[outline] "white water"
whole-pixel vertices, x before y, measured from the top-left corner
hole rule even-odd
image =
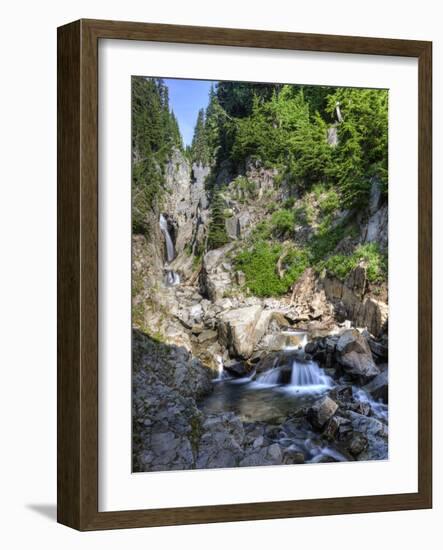
[[[219,355],[216,356],[217,368],[217,377],[213,380],[216,381],[220,381],[224,379],[224,374],[223,360],[221,356]]]
[[[168,286],[174,286],[180,284],[180,278],[179,274],[174,271],[170,270],[169,269],[166,273],[166,282]]]
[[[388,405],[380,401],[375,400],[367,393],[363,390],[358,388],[353,388],[353,392],[354,396],[358,401],[362,402],[366,402],[370,405],[373,415],[378,419],[386,423],[388,422]]]
[[[159,225],[162,232],[164,236],[166,244],[166,262],[169,263],[173,261],[175,257],[174,245],[171,237],[169,232],[168,225],[166,218],[160,213]],[[167,269],[165,278],[167,286],[174,286],[180,284],[180,278],[179,274],[172,270]]]
[[[313,361],[301,362],[295,360],[292,365],[291,386],[292,388],[306,391],[320,391],[329,387],[332,385],[332,379],[324,373],[324,371],[319,367],[317,363]]]
[[[160,224],[160,228],[165,238],[166,244],[167,258],[167,262],[173,262],[175,255],[173,242],[169,233],[167,221],[163,215],[164,214],[160,214],[160,218],[159,222]]]
[[[332,380],[318,365],[315,361],[302,361],[294,359],[291,366],[291,374],[289,384],[285,384],[284,388],[290,391],[309,393],[313,393],[320,392],[332,386]],[[304,350],[307,343],[307,333],[299,331],[284,331],[281,333],[288,337],[289,344],[284,349],[284,351],[299,350]],[[279,367],[277,363],[273,368],[257,377],[257,383],[261,385],[272,386],[281,384],[281,378],[283,371],[286,367]]]

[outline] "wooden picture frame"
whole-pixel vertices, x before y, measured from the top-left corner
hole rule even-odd
[[[432,504],[432,324],[432,151],[432,46],[431,42],[372,38],[322,35],[92,20],[80,20],[58,28],[58,490],[58,522],[80,530],[90,530],[265,519],[430,508]],[[224,505],[108,512],[98,512],[98,178],[98,43],[100,39],[115,39],[294,50],[418,58],[419,111],[418,130],[419,135],[418,200],[419,230],[418,265],[419,297],[418,426],[418,492],[413,493]]]

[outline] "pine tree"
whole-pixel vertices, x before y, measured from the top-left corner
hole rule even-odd
[[[220,193],[221,192],[216,192],[213,197],[211,208],[211,217],[208,230],[208,239],[207,243],[208,249],[215,249],[222,246],[228,242],[228,236],[226,232],[224,210],[225,206],[224,201]]]
[[[191,148],[192,152],[192,156],[193,162],[198,163],[205,165],[209,164],[209,156],[206,137],[205,124],[205,111],[202,107],[199,111],[193,137]]]
[[[143,233],[149,230],[147,222],[149,212],[161,198],[163,190],[164,172],[166,164],[174,148],[183,149],[181,136],[176,118],[169,108],[169,94],[167,86],[162,79],[156,79],[140,77],[133,77],[132,82],[132,148],[133,154],[132,177],[132,190],[133,202],[132,209],[133,229],[134,233]]]

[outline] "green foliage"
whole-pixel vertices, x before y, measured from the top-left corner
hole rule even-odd
[[[209,164],[210,156],[206,134],[205,121],[205,109],[200,109],[199,111],[193,138],[191,148],[191,155],[193,162],[205,165]]]
[[[255,198],[257,195],[257,187],[255,181],[251,180],[244,176],[239,175],[233,182],[233,187],[235,190],[237,198],[241,203],[248,199]]]
[[[308,244],[311,257],[311,261],[314,266],[318,262],[319,262],[334,251],[338,244],[345,236],[345,228],[342,224],[332,227],[328,224],[329,219],[322,223],[317,230],[317,232],[313,235]]]
[[[168,89],[162,80],[140,77],[132,77],[132,150],[133,154],[132,171],[132,224],[134,233],[144,233],[149,230],[147,219],[149,211],[161,200],[163,191],[164,171],[166,163],[174,148],[182,149],[182,143],[177,121],[175,116],[169,109]]]
[[[340,198],[336,190],[331,188],[324,193],[320,196],[318,201],[319,203],[320,211],[323,216],[326,216],[331,214],[338,210],[340,206]]]
[[[287,293],[293,284],[300,276],[308,265],[308,257],[305,251],[293,248],[285,252],[281,244],[272,244],[265,241],[257,241],[252,247],[238,254],[235,259],[236,267],[245,273],[246,282],[246,286],[254,295],[262,297],[280,295]],[[282,277],[279,276],[277,270],[277,264],[279,260],[284,273]]]
[[[229,239],[226,231],[224,209],[225,211],[225,203],[220,193],[218,192],[213,197],[211,209],[211,217],[208,230],[208,238],[207,243],[208,249],[215,249],[220,247],[227,243]]]
[[[337,181],[345,206],[354,208],[364,206],[367,202],[372,181],[374,177],[381,183],[383,191],[387,194],[388,174],[388,90],[337,88],[335,92],[328,97],[328,110],[330,114],[335,113],[338,105],[343,119],[338,128],[339,143],[333,152],[333,162],[328,173]]]
[[[368,280],[373,283],[381,282],[387,278],[387,255],[381,252],[376,243],[366,243],[368,244],[359,245],[352,254],[348,255],[340,254],[334,255],[330,257],[325,261],[318,265],[318,270],[325,269],[340,280],[344,281],[351,271],[357,267],[361,263],[366,266]]]
[[[285,84],[278,93],[274,93],[271,99],[265,102],[254,99],[251,116],[237,120],[237,130],[232,149],[232,156],[239,162],[244,162],[248,157],[261,159],[271,166],[285,166],[295,184],[305,185],[324,178],[329,168],[331,156],[331,149],[327,143],[327,125],[317,113],[311,114],[309,104],[305,101],[303,90],[294,93],[293,87]]]
[[[271,219],[272,232],[274,236],[278,237],[283,238],[292,234],[294,230],[294,211],[286,209],[281,209],[283,210],[278,210],[273,213]]]

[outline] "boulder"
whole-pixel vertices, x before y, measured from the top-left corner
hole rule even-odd
[[[219,341],[228,349],[231,356],[247,359],[252,355],[255,345],[262,336],[263,325],[256,328],[262,313],[262,308],[259,304],[247,307],[229,310],[220,314],[219,318],[218,329]]]
[[[380,371],[373,360],[370,348],[364,336],[357,329],[350,329],[343,332],[337,342],[336,347],[336,359],[348,374],[356,377],[365,382],[367,382],[379,374]]]
[[[299,450],[295,445],[291,445],[283,450],[283,458],[282,460],[283,464],[302,464],[305,462],[305,458],[304,453]]]
[[[230,374],[236,377],[242,378],[248,376],[252,368],[245,362],[241,361],[239,362],[229,363],[224,365],[224,370]]]
[[[361,460],[384,460],[388,458],[388,429],[386,424],[373,417],[361,415],[351,411],[347,412],[351,421],[351,425],[354,432],[364,435],[367,441],[367,446],[359,452],[358,459]]]
[[[226,254],[232,249],[232,243],[228,244],[220,248],[208,252],[203,258],[202,267],[199,277],[199,283],[201,294],[213,302],[215,302],[223,297],[226,291],[230,290],[232,286],[231,273],[231,266],[226,261]]]
[[[359,455],[367,448],[368,444],[368,440],[363,434],[357,433],[352,437],[348,449],[351,454],[355,457]]]
[[[235,215],[225,219],[225,225],[226,231],[228,235],[231,239],[236,239],[239,237],[240,233],[240,228],[238,219]]]
[[[376,376],[376,377],[363,387],[364,390],[372,396],[376,401],[381,399],[384,403],[388,403],[388,371],[387,369],[382,372]]]
[[[313,427],[321,429],[335,413],[337,411],[338,407],[337,403],[327,396],[325,396],[318,400],[308,409],[307,416],[308,419],[313,426]]]

